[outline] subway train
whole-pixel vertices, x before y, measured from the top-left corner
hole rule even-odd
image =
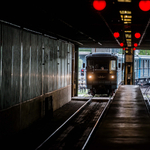
[[[123,60],[122,62],[123,58],[121,56],[113,54],[107,53],[92,53],[88,55],[86,55],[86,83],[87,89],[90,89],[90,93],[94,96],[96,94],[104,94],[111,95],[118,87],[118,85],[122,83],[123,75]]]
[[[135,78],[135,84],[141,85],[145,84],[150,83],[150,55],[136,55],[135,58],[134,62]]]

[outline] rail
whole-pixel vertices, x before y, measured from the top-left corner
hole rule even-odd
[[[146,107],[149,115],[150,117],[150,107],[149,109],[150,105],[149,107],[150,103],[150,101],[149,103],[150,99],[148,95],[148,91],[150,90],[150,86],[149,85],[143,93],[142,92],[141,87],[140,89],[144,99],[144,95],[145,97],[147,101],[147,102],[144,100]]]
[[[110,104],[110,103],[112,100],[115,94],[115,92],[112,97],[109,97],[109,99],[107,103],[100,114],[99,114],[98,118],[93,125],[93,126],[85,139],[85,140],[81,146],[81,149],[84,150],[86,147],[90,139],[98,124],[102,118],[102,117],[104,114],[106,110]],[[46,145],[49,139],[50,141],[50,137],[51,138],[61,129],[68,123],[70,122],[68,121],[71,121],[73,117],[75,117],[82,109],[83,108],[90,102],[91,102],[92,98],[91,98],[83,105],[70,117],[57,129],[42,143],[35,149],[37,150],[42,149],[45,145],[46,147],[45,143]]]
[[[87,102],[80,107],[75,113],[71,116],[59,127],[48,137],[45,141],[38,146],[35,150],[39,150],[38,149],[42,148],[43,145],[53,136],[64,126],[78,113],[83,109],[81,108],[84,108],[90,101],[91,103],[92,98],[90,98]]]
[[[98,124],[104,113],[106,109],[110,103],[111,99],[111,97],[110,97],[108,102],[104,109],[103,110],[97,121],[94,126],[87,139],[85,143],[82,148],[82,150],[84,150],[88,143],[90,139]]]

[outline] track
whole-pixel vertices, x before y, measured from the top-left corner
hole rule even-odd
[[[98,101],[94,102],[90,99],[80,108],[69,118],[52,134],[39,146],[35,149],[38,150],[40,149],[49,150],[49,149],[54,150],[58,149],[73,150],[84,149],[86,146],[90,138],[102,116],[110,102],[110,98],[108,101],[109,102],[102,102]]]
[[[144,98],[144,101],[146,105],[149,115],[150,115],[150,86],[144,86],[140,87],[140,88]]]

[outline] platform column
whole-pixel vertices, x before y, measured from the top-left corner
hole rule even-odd
[[[127,85],[133,85],[134,83],[134,52],[133,48],[128,48],[127,50],[126,48],[125,55],[125,66],[124,70],[125,68],[124,73],[124,84]]]
[[[75,45],[74,49],[73,47],[72,58],[72,97],[75,96],[79,95],[78,94],[78,61],[79,53],[78,46]]]

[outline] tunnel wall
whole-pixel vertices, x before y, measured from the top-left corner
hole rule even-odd
[[[35,33],[16,27],[2,23],[0,23],[0,88],[0,131],[4,130],[4,134],[11,132],[15,132],[24,128],[45,115],[45,99],[50,96],[52,96],[52,109],[55,110],[71,100],[71,83],[72,49],[74,45],[65,42],[60,40],[56,40],[48,37],[41,34]]]

